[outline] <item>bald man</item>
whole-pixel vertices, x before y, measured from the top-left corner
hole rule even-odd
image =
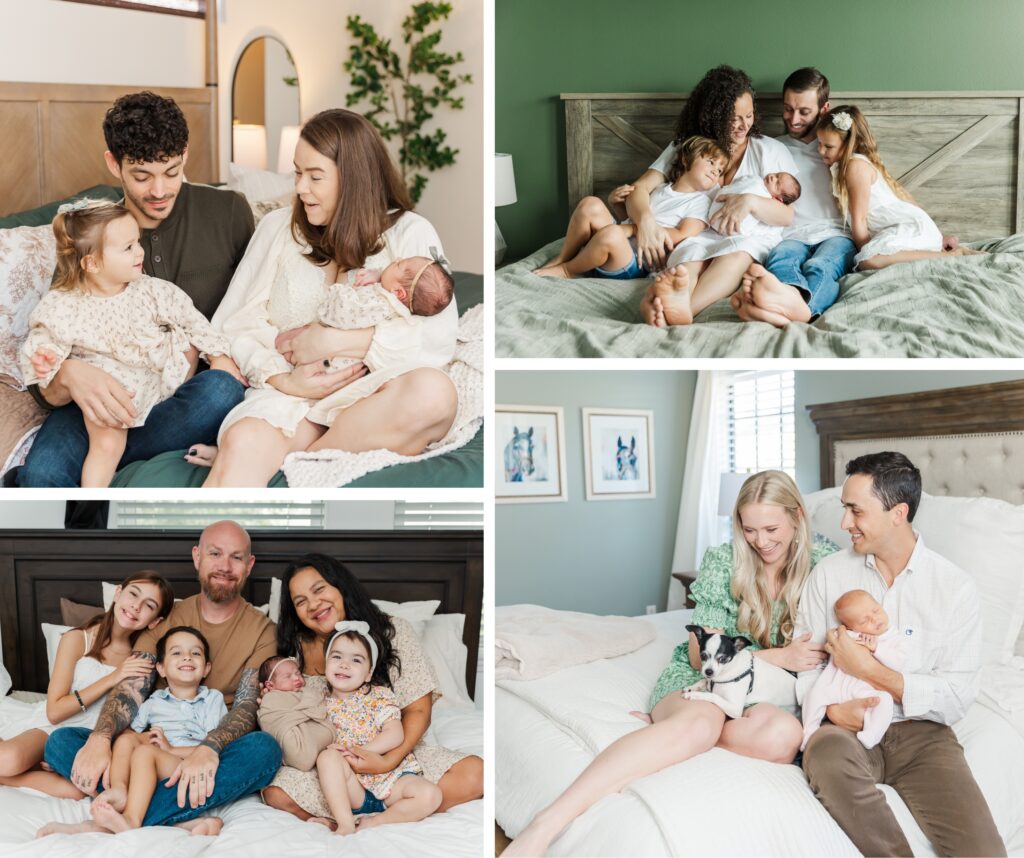
[[[220,521],[206,527],[191,554],[202,590],[198,595],[176,602],[169,616],[158,626],[139,635],[132,655],[148,658],[155,667],[148,677],[122,680],[108,695],[93,731],[74,727],[56,729],[46,742],[45,761],[87,795],[95,795],[108,785],[112,742],[131,723],[141,705],[157,685],[155,643],[170,628],[184,625],[199,629],[209,641],[212,668],[204,683],[222,693],[230,710],[217,726],[183,761],[176,772],[157,787],[142,825],[172,825],[190,820],[209,809],[257,791],[268,785],[281,764],[281,750],[273,738],[257,729],[258,668],[265,659],[276,654],[276,626],[240,595],[255,562],[248,533],[234,521]],[[105,831],[91,821],[72,826],[61,825],[59,831]]]

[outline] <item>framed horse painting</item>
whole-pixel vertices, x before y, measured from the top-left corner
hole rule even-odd
[[[550,406],[497,405],[495,420],[495,498],[498,503],[550,502],[567,500],[566,469],[563,408]]]
[[[587,500],[614,500],[655,498],[653,411],[606,408],[582,408]]]

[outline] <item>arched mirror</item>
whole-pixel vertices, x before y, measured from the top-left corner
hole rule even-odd
[[[232,91],[232,161],[247,166],[279,172],[290,172],[300,119],[299,85],[296,68],[290,53],[283,43],[273,38],[260,36],[245,47],[235,68]]]

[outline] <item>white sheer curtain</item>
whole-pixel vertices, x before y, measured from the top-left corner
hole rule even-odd
[[[728,373],[713,371],[699,371],[691,416],[672,568],[672,572],[693,572],[697,569],[706,549],[717,542],[718,524],[718,498],[721,467],[718,446],[724,440],[726,427],[722,426],[718,404],[720,393],[728,383]],[[676,579],[670,577],[667,598],[667,610],[682,608],[684,604],[684,589]]]

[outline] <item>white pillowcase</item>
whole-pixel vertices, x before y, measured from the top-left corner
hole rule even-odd
[[[438,690],[450,704],[471,707],[475,705],[468,692],[466,681],[467,648],[463,641],[465,614],[437,614],[423,622],[423,631],[419,634],[424,653],[432,664],[438,679]]]
[[[386,614],[404,619],[414,624],[425,621],[434,616],[440,604],[440,600],[410,601],[401,603],[374,599],[373,603]]]
[[[51,677],[61,636],[72,628],[70,626],[42,623],[41,626],[46,645],[49,674]]]
[[[1015,645],[1021,652],[1022,642],[1018,641],[1024,621],[1024,508],[997,499],[940,497],[924,494],[913,525],[923,536],[927,546],[967,572],[975,583],[979,593],[985,664],[1007,664],[1013,656]],[[842,490],[838,487],[807,495],[804,502],[814,531],[830,538],[843,548],[850,547],[849,536],[839,526],[843,512],[839,502]]]
[[[6,696],[11,689],[12,685],[12,680],[3,662],[2,635],[0,635],[0,697]]]
[[[230,176],[226,184],[229,189],[242,193],[251,205],[261,201],[274,200],[294,192],[294,177],[290,174],[281,174],[240,165],[232,162],[229,166]]]

